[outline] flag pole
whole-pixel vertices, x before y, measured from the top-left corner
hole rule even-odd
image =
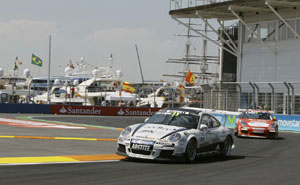
[[[50,74],[51,60],[51,34],[49,37],[49,58],[48,69],[48,73],[47,88],[47,93],[48,91],[47,97],[48,103],[51,104],[50,95]]]

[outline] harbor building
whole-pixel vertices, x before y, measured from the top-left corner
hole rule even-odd
[[[207,36],[207,40],[213,42],[220,48],[219,53],[220,66],[219,67],[219,83],[212,89],[220,92],[213,94],[211,92],[210,96],[216,96],[215,101],[211,100],[205,108],[231,109],[244,108],[253,108],[259,106],[264,106],[278,113],[284,113],[289,114],[300,113],[300,81],[299,77],[300,61],[300,0],[183,0],[170,0],[170,9],[169,14],[173,19],[182,25],[190,28],[193,32],[205,37],[205,35],[190,25],[186,24],[186,20],[191,19],[198,19],[203,22],[207,23],[210,28],[219,37],[217,42]],[[225,91],[229,89],[237,92],[233,94],[227,91],[229,94],[233,95],[232,99],[223,100]],[[220,96],[221,90],[223,94]]]

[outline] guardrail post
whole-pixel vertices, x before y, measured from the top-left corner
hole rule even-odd
[[[252,97],[252,103],[253,107],[251,108],[256,108],[255,94],[255,89],[254,85],[250,82],[249,83],[253,90]]]
[[[213,89],[210,90],[211,95],[210,106],[211,109],[213,109]]]
[[[255,94],[255,98],[256,106],[259,106],[259,102],[258,104],[259,100],[259,86],[258,88],[257,84],[253,83],[254,87],[257,89],[257,93]]]
[[[271,111],[274,111],[276,114],[275,107],[275,93],[274,86],[270,83],[268,83],[272,90],[271,99]]]
[[[218,94],[217,109],[218,109],[223,106],[220,105],[222,105],[221,102],[222,97],[221,99],[222,96],[222,92],[221,94],[222,90],[221,92],[222,86],[222,81],[218,83]]]
[[[224,104],[225,110],[226,111],[228,111],[228,90],[226,87],[225,92],[225,99],[224,103],[225,105]]]
[[[290,97],[289,99],[290,94],[290,90],[289,86],[285,81],[284,84],[286,87],[288,91],[286,102],[286,114],[290,114]]]
[[[85,107],[87,104],[87,86],[85,89],[85,97],[84,95]]]
[[[291,101],[291,108],[290,113],[293,114],[295,113],[295,99],[294,86],[290,83],[287,84],[290,86],[292,92]]]
[[[238,98],[238,108],[237,109],[241,108],[241,95],[242,89],[240,84],[236,84],[239,89]]]

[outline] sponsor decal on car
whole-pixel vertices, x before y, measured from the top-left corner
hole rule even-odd
[[[150,151],[151,149],[150,150],[151,146],[147,145],[133,144],[132,143],[131,148],[134,149],[139,150]]]

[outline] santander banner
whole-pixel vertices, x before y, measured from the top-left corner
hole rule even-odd
[[[150,116],[157,112],[161,108],[147,108],[127,107],[111,107],[91,106],[78,106],[58,105],[50,105],[50,113],[52,114],[73,115],[88,115],[109,116]]]

